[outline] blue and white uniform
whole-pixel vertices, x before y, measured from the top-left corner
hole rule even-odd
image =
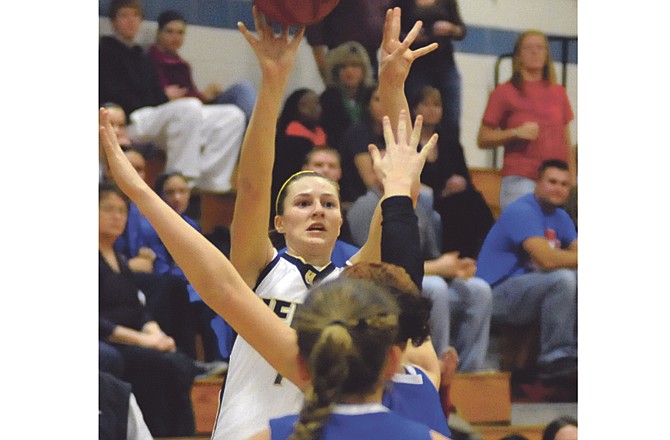
[[[385,390],[382,401],[383,405],[397,413],[417,422],[423,423],[432,429],[448,437],[452,436],[441,404],[438,392],[433,383],[420,368],[410,365],[403,365],[405,373],[396,373],[392,379],[391,385]]]
[[[344,404],[336,405],[330,417],[324,427],[322,440],[348,440],[355,439],[378,440],[429,440],[431,436],[429,427],[401,416],[378,403],[368,404]],[[297,414],[270,421],[271,435],[271,440],[285,440],[293,431],[293,427],[298,418]]]
[[[300,412],[304,396],[300,389],[279,375],[275,369],[242,337],[238,336],[233,347],[230,359],[228,372],[212,436],[213,440],[245,439],[259,431],[267,428],[269,419]],[[303,303],[310,288],[323,281],[337,278],[342,269],[335,267],[332,263],[322,268],[318,269],[293,256],[275,251],[275,256],[261,274],[254,290],[287,325],[291,324],[297,305]]]

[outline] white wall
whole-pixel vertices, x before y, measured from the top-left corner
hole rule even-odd
[[[181,55],[193,65],[194,80],[199,88],[211,82],[218,82],[225,86],[244,78],[251,79],[257,86],[260,81],[260,73],[255,58],[238,30],[212,28],[190,25],[187,30],[186,41]],[[517,31],[533,28],[552,34],[577,36],[577,0],[468,0],[459,2],[463,20],[469,25]],[[493,159],[493,152],[481,150],[476,146],[476,137],[480,120],[490,92],[494,85],[494,70],[495,56],[456,52],[456,61],[463,79],[463,99],[461,127],[461,138],[469,166],[491,166]],[[303,41],[300,48],[294,71],[288,86],[287,94],[300,87],[310,87],[321,93],[324,87],[318,74],[309,46]],[[577,143],[577,119],[578,111],[577,88],[577,66],[571,63],[568,67],[567,90],[575,115],[575,120],[571,126],[573,143]],[[146,45],[151,44],[155,36],[156,22],[145,21],[138,42]],[[108,19],[100,16],[100,34],[107,34],[111,32]],[[501,82],[509,77],[509,65],[502,64],[501,69]],[[561,65],[557,63],[556,68],[560,78]],[[503,161],[498,151],[498,166]]]

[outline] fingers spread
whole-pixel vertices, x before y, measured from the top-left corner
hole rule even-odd
[[[413,51],[412,52],[414,59],[418,58],[427,54],[437,49],[439,45],[435,42],[433,42],[433,43],[415,50]]]
[[[408,46],[412,44],[418,35],[423,25],[422,21],[418,20],[414,25],[403,41],[403,43],[407,42]]]
[[[414,127],[411,134],[410,141],[410,145],[414,147],[415,148],[417,147],[420,141],[422,125],[423,118],[422,115],[418,115],[416,119]]]
[[[379,150],[375,144],[369,144],[368,147],[368,151],[370,154],[374,165],[378,164],[382,159],[381,155],[379,151]]]
[[[400,111],[397,133],[397,141],[400,145],[400,143],[405,143],[408,141],[407,134],[407,115],[404,109]]]
[[[438,138],[438,134],[436,133],[431,136],[431,137],[427,143],[422,147],[420,151],[420,156],[424,162],[434,147],[436,146]]]
[[[299,45],[304,35],[305,31],[305,26],[300,26],[297,31],[292,40],[290,44],[291,48]]]
[[[383,131],[385,142],[388,149],[391,146],[395,145],[395,139],[391,125],[390,118],[389,120],[388,116],[384,116],[383,121]]]

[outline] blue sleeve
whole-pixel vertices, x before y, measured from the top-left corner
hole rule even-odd
[[[561,247],[564,249],[568,247],[571,243],[577,239],[577,233],[575,225],[572,219],[568,213],[563,210],[559,211],[560,220],[560,225],[559,230],[558,237],[561,242]]]
[[[499,220],[504,229],[505,233],[511,240],[515,247],[522,247],[523,243],[527,238],[534,237],[545,237],[545,229],[541,214],[532,205],[523,203],[516,203],[508,207],[502,214]]]

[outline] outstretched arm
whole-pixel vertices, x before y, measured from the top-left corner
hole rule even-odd
[[[381,104],[385,114],[390,116],[391,125],[394,130],[398,125],[398,116],[403,109],[408,119],[407,123],[411,132],[410,111],[404,91],[405,82],[412,64],[416,59],[436,49],[439,45],[435,42],[415,50],[409,50],[410,46],[415,40],[422,28],[422,21],[417,21],[404,39],[400,42],[401,18],[401,10],[399,7],[387,10],[384,27],[383,40],[381,46],[379,77],[379,89]]]
[[[234,214],[231,225],[231,260],[249,287],[254,286],[261,271],[272,260],[273,250],[268,234],[271,198],[272,170],[274,162],[276,125],[287,83],[293,67],[298,47],[304,33],[304,27],[300,29],[293,38],[289,40],[288,27],[283,27],[281,34],[276,35],[271,25],[267,23],[263,15],[254,6],[253,10],[258,39],[239,21],[238,26],[257,58],[262,72],[262,80],[255,106],[242,144],[238,166],[237,190]]]
[[[155,193],[136,172],[119,146],[106,109],[100,109],[99,140],[105,151],[113,179],[122,191],[135,203],[150,222],[169,251],[192,285],[208,306],[221,316],[271,364],[285,377],[301,388],[306,386],[305,381],[298,376],[297,359],[297,337],[295,331],[285,324],[254,294],[224,255],[200,233],[186,222]]]
[[[370,231],[368,239],[359,252],[351,260],[352,264],[359,261],[379,261],[381,256],[381,203],[388,198],[396,196],[404,196],[411,197],[412,189],[422,170],[427,156],[437,142],[437,134],[433,135],[429,141],[418,151],[422,122],[422,117],[418,115],[414,129],[408,137],[407,117],[403,110],[399,115],[399,122],[396,136],[393,132],[389,117],[385,116],[383,121],[384,135],[386,145],[385,154],[382,156],[378,148],[374,145],[369,145],[369,150],[373,160],[375,170],[384,188],[384,194],[372,218]]]
[[[412,132],[412,126],[407,102],[404,92],[404,83],[413,61],[437,48],[437,42],[413,51],[408,48],[413,42],[421,29],[422,23],[418,21],[403,41],[399,41],[401,12],[399,7],[387,10],[382,44],[379,77],[379,88],[381,103],[390,125],[384,128],[384,134],[388,152],[389,140],[396,146],[393,133],[397,128],[398,136],[398,142],[406,146],[410,140],[406,138],[401,140],[400,136],[407,136],[407,132]],[[381,254],[380,250],[382,230],[381,200],[372,218],[368,238],[361,250],[351,261],[379,261]],[[418,172],[411,173],[415,180],[411,184],[409,188],[404,188],[404,183],[384,179],[378,176],[384,187],[384,195],[383,200],[394,195],[407,195],[411,197],[414,204],[418,196],[420,172],[426,159],[424,155]],[[398,120],[405,120],[401,131]],[[372,146],[377,152],[377,158],[382,159],[376,147]],[[382,170],[375,162],[375,171]],[[422,154],[429,152],[424,146]],[[414,147],[418,146],[418,138]]]

